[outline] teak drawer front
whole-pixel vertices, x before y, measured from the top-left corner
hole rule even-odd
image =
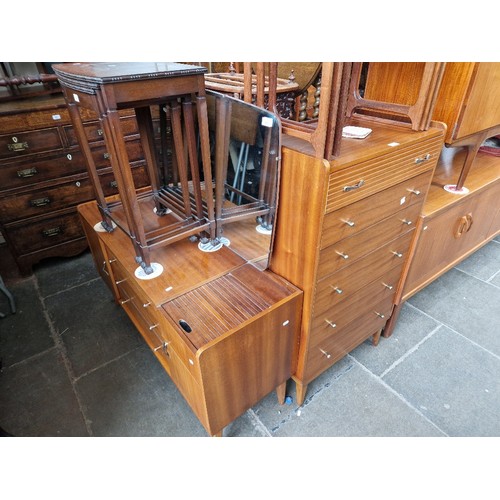
[[[420,204],[414,204],[399,212],[393,216],[386,219],[351,237],[342,240],[324,249],[320,253],[318,271],[318,276],[325,276],[348,265],[390,241],[413,229],[420,213]]]
[[[21,132],[14,134],[6,134],[0,135],[0,158],[15,158],[24,156],[63,148],[58,128],[54,127],[35,131]]]
[[[321,298],[324,293],[330,293],[332,305],[337,304],[361,288],[378,278],[383,276],[392,269],[403,265],[413,234],[412,230],[401,237],[394,240],[367,255],[363,258],[348,266],[318,281],[316,288],[315,296]]]
[[[318,338],[323,339],[315,345],[310,345],[306,355],[305,372],[302,378],[305,383],[307,383],[335,363],[341,359],[364,341],[384,327],[387,320],[390,316],[393,306],[391,298],[388,298],[383,301],[375,304],[374,309],[380,312],[385,317],[383,318],[374,314],[368,314],[361,316],[350,324],[345,328],[337,331],[331,329],[323,336],[320,331],[312,333]],[[329,326],[325,324],[325,327],[320,327],[325,329]]]
[[[103,130],[101,123],[97,121],[84,123],[84,130],[89,143],[100,141],[104,141]],[[120,118],[120,126],[124,137],[132,136],[138,133],[137,122],[135,116],[130,116]],[[75,132],[72,126],[68,126],[64,128],[69,145],[74,146],[78,144]]]
[[[346,168],[333,169],[330,174],[329,179],[326,208],[327,213],[336,210],[367,197],[420,174],[434,169],[440,154],[442,143],[442,138],[438,137],[384,156]]]
[[[28,253],[57,245],[74,239],[81,238],[84,234],[78,215],[76,211],[68,214],[56,216],[27,224],[21,223],[12,224],[8,229],[9,233],[9,240],[16,249],[17,253],[22,254]]]
[[[331,299],[333,290],[329,289],[325,290],[321,295],[317,294],[314,308],[312,326],[314,330],[325,325],[329,325],[331,329],[337,328],[340,329],[361,315],[372,309],[372,304],[380,301],[388,297],[394,297],[399,280],[402,266],[398,265],[385,273],[380,277],[355,292],[347,297],[339,303],[332,303]]]
[[[392,215],[396,212],[411,205],[417,204],[420,209],[422,205],[424,197],[432,178],[432,170],[398,184],[379,193],[375,194],[353,204],[327,214],[324,219],[321,248],[324,248],[342,239],[353,235]]]
[[[86,172],[86,167],[81,153],[75,153],[60,154],[42,159],[37,159],[37,162],[27,161],[0,167],[0,190],[17,188],[27,186],[54,179],[58,179],[62,177]]]

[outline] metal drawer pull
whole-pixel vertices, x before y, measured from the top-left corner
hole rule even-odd
[[[155,324],[150,326],[149,325],[149,330],[153,330],[155,328],[159,326],[159,324]]]
[[[403,219],[401,220],[403,224],[407,225],[411,225],[412,223],[412,221],[411,220]]]
[[[337,325],[331,321],[327,319],[325,321],[330,327],[335,328],[336,328]]]
[[[102,136],[103,134],[103,130],[101,129],[97,129],[97,134],[98,136]]]
[[[17,173],[18,177],[23,178],[31,177],[38,173],[36,168],[34,167],[32,168],[25,169],[21,170],[18,170]]]
[[[376,311],[373,312],[378,316],[383,319],[384,317],[385,319],[385,315],[382,314]]]
[[[385,284],[387,283],[382,282],[382,285],[388,289],[391,290],[393,289],[393,286],[391,285]]]
[[[122,305],[127,303],[133,299],[130,298],[126,298],[128,299],[122,300],[120,302],[121,306]]]
[[[192,331],[192,329],[190,325],[185,320],[181,319],[180,321],[179,319],[179,324],[183,330],[187,333],[191,333]]]
[[[109,183],[110,187],[115,188],[117,188],[117,181],[115,180],[113,181],[112,181]]]
[[[357,189],[361,187],[365,184],[365,182],[364,180],[360,180],[359,182],[354,185],[350,186],[344,186],[343,191],[346,192],[351,191]]]
[[[33,207],[41,207],[50,204],[51,202],[50,198],[46,197],[42,198],[36,199],[33,200],[30,200],[30,205]]]
[[[400,258],[404,255],[401,253],[396,251],[392,251],[393,254],[399,258]]]
[[[411,193],[416,194],[414,195],[418,196],[422,193],[419,190],[413,189],[408,188],[407,191],[409,191]]]
[[[415,159],[415,164],[419,164],[429,160],[431,158],[431,154],[429,153],[428,153],[422,157],[418,158]]]
[[[344,259],[348,259],[349,257],[348,255],[338,251],[335,251],[338,255]]]
[[[343,290],[335,286],[331,286],[331,287],[336,293],[341,294],[343,293]]]
[[[107,152],[103,154],[103,158],[105,159],[109,159],[110,157],[110,153]]]
[[[115,257],[114,259],[110,259],[109,262],[110,263],[116,262],[117,259]]]
[[[27,142],[15,142],[11,144],[8,144],[7,146],[9,151],[24,151],[24,150],[29,148],[29,146]]]
[[[122,279],[117,281],[115,281],[116,286],[117,285],[123,282],[127,281],[127,278]]]
[[[47,229],[42,231],[43,236],[46,237],[52,237],[60,234],[63,232],[61,227],[59,226],[55,228],[53,228]]]
[[[145,308],[149,306],[150,306],[150,302],[146,302],[148,303],[144,303],[143,306]]]
[[[332,358],[331,357],[331,354],[330,354],[326,351],[320,348],[321,353],[328,359]]]
[[[106,274],[108,277],[109,275],[109,274],[106,269],[106,261],[103,261],[102,272]]]
[[[351,227],[355,226],[355,223],[354,222],[349,220],[345,220],[341,219],[341,221]]]

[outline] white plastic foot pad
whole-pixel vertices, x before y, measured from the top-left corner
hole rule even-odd
[[[161,264],[157,263],[151,263],[151,267],[153,268],[153,272],[149,274],[146,274],[143,268],[140,266],[136,269],[134,275],[135,273],[136,278],[143,280],[149,280],[154,278],[157,277],[162,274],[163,270],[163,266]]]
[[[214,252],[219,250],[224,246],[229,246],[230,244],[230,240],[224,237],[221,237],[218,244],[214,245],[210,241],[206,243],[199,242],[198,247],[201,251],[206,252]]]
[[[444,186],[444,190],[450,193],[455,194],[467,194],[469,193],[469,189],[465,187],[460,188],[462,189],[458,189],[457,190],[456,185],[453,185],[449,184]]]
[[[268,229],[262,226],[263,225],[259,225],[257,226],[256,227],[256,231],[261,234],[270,235],[271,235],[272,231],[271,229]]]
[[[97,232],[107,232],[105,228],[103,227],[101,222],[98,222],[98,223],[94,225],[94,230]],[[112,227],[114,230],[117,226],[113,221],[112,223]]]

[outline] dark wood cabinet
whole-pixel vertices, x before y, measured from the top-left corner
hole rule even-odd
[[[86,249],[88,245],[76,211],[76,205],[95,198],[82,154],[77,143],[66,106],[61,96],[46,96],[0,103],[0,229],[22,274],[29,275],[33,265],[46,257],[75,255]],[[117,192],[116,184],[109,161],[109,155],[104,144],[98,120],[91,112],[84,115],[86,130],[90,141],[92,154],[99,169],[99,176],[105,195],[111,195]],[[133,111],[125,110],[120,113],[127,134],[126,142],[135,180],[140,187],[149,185],[149,179],[144,167],[143,153],[137,137],[137,126]]]

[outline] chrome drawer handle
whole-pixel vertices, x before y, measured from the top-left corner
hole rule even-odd
[[[349,220],[345,220],[341,219],[341,221],[351,227],[354,227],[355,225],[355,223],[354,222]]]
[[[392,253],[399,258],[400,258],[404,255],[402,253],[395,251],[390,252]]]
[[[117,262],[116,261],[118,260],[115,258],[111,259],[110,258],[109,263]]]
[[[115,281],[116,286],[117,285],[123,282],[127,281],[127,278],[122,279],[117,281]]]
[[[413,189],[408,188],[407,191],[411,193],[417,195],[415,196],[419,196],[422,193],[419,190]]]
[[[327,319],[325,321],[330,327],[335,328],[336,328],[337,325],[331,321]]]
[[[144,303],[143,306],[145,308],[149,306],[150,306],[150,302],[146,302],[148,303]]]
[[[33,207],[42,207],[51,203],[51,202],[50,198],[47,197],[43,197],[45,198],[42,198],[30,200],[30,205]]]
[[[418,158],[415,159],[415,164],[419,164],[429,160],[431,158],[431,154],[428,153],[422,157]]]
[[[328,359],[332,358],[331,357],[331,354],[324,350],[320,348],[321,353]]]
[[[349,257],[350,256],[342,252],[336,251],[335,251],[338,255],[344,259],[348,259]]]
[[[121,306],[122,305],[127,303],[133,299],[130,298],[126,298],[128,299],[122,300],[120,302]]]
[[[343,292],[343,290],[335,286],[332,286],[331,284],[331,288],[338,294],[342,294]]]
[[[401,222],[406,225],[411,225],[412,223],[412,221],[411,220],[403,219],[402,218]]]
[[[158,327],[159,325],[160,324],[155,324],[150,326],[149,325],[149,330],[152,330]]]
[[[344,186],[343,189],[344,192],[348,192],[353,190],[361,188],[365,183],[365,181],[364,180],[360,180],[359,182],[354,185],[350,186]]]
[[[391,290],[393,289],[393,286],[391,285],[385,284],[387,283],[382,282],[382,285],[388,289]]]
[[[18,170],[17,173],[18,177],[23,178],[31,177],[38,173],[36,168],[34,167],[32,168],[25,169],[21,170]]]
[[[381,318],[384,319],[385,317],[385,315],[380,313],[376,311],[373,311],[374,313],[375,314]]]

